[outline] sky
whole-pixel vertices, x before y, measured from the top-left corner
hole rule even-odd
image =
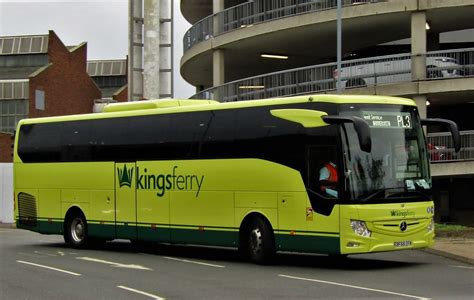
[[[0,0],[0,36],[47,34],[49,30],[54,30],[65,45],[77,45],[83,42],[87,42],[88,52],[88,60],[105,59],[125,59],[128,51],[128,0],[55,0],[43,1],[31,0],[27,1],[23,0]],[[178,0],[174,0],[174,98],[187,98],[195,93],[195,89],[182,78],[179,72],[180,61],[182,54],[182,37],[191,25],[182,17]]]

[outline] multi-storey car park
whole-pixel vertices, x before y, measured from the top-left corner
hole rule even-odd
[[[473,225],[474,204],[469,188],[474,182],[474,123],[472,119],[474,106],[474,0],[342,0],[342,65],[339,71],[336,64],[337,0],[231,0],[181,0],[181,12],[192,25],[183,38],[183,56],[181,60],[181,75],[197,89],[192,98],[225,101],[237,101],[318,93],[335,93],[338,87],[343,94],[391,95],[415,99],[422,117],[443,117],[455,120],[461,129],[462,149],[454,154],[448,133],[428,132],[427,136],[431,154],[432,174],[434,178],[434,199],[437,206],[437,221],[453,221]]]

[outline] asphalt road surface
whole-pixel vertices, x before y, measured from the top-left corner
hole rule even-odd
[[[0,228],[0,299],[219,299],[397,299],[474,299],[474,266],[464,264],[421,251],[405,251],[364,255],[353,255],[346,259],[338,259],[321,255],[279,254],[275,264],[270,266],[260,266],[240,260],[235,250],[184,246],[154,246],[139,250],[126,241],[113,241],[100,248],[83,250],[70,249],[65,245],[61,236],[48,236],[22,230]]]

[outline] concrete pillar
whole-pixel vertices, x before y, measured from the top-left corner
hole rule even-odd
[[[215,49],[213,52],[213,87],[217,87],[224,84],[225,82],[225,77],[224,73],[225,69],[224,64],[224,50],[220,49]],[[220,96],[217,92],[214,95],[215,100],[218,100]]]
[[[213,52],[213,88],[225,84],[225,78],[224,74],[225,70],[224,63],[224,51],[221,49],[214,49]],[[213,14],[217,14],[219,12],[223,11],[225,7],[224,4],[224,0],[214,0],[213,3]],[[218,18],[215,16],[213,20],[213,36],[218,32]],[[213,98],[217,100],[221,97],[217,91],[216,91]]]
[[[412,76],[412,80],[416,81],[418,80],[422,80],[426,78],[426,32],[426,13],[423,11],[412,12],[411,19],[411,50]]]
[[[427,99],[426,95],[416,95],[418,96],[414,96],[413,99],[417,105],[420,117],[421,118],[427,118],[427,107],[426,103]]]
[[[145,0],[144,3],[144,75],[144,98],[149,99],[160,99],[160,0]]]
[[[160,59],[160,98],[169,98],[173,97],[173,24],[173,1],[169,0],[160,0]]]
[[[129,50],[128,69],[128,100],[133,101],[138,100],[143,97],[143,41],[142,30],[143,24],[142,1],[137,1],[129,0],[129,45],[128,52]]]
[[[225,7],[224,4],[224,0],[214,0],[213,3],[213,14],[217,14],[219,12],[223,11]],[[215,36],[219,32],[218,27],[218,18],[215,16],[213,19],[213,34],[211,35]]]

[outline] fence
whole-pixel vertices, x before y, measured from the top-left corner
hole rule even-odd
[[[291,96],[302,94],[314,93],[335,90],[337,76],[341,76],[342,88],[351,88],[403,82],[408,82],[412,80],[411,71],[411,54],[401,54],[354,60],[343,61],[340,71],[336,70],[338,64],[332,63],[309,66],[260,75],[230,82],[220,86],[210,88],[192,96],[191,99],[212,99],[224,102]],[[426,78],[430,80],[448,78],[456,78],[474,75],[474,47],[455,50],[428,52],[426,58]]]
[[[183,41],[183,53],[184,53],[198,43],[217,35],[241,28],[249,27],[259,23],[295,15],[337,8],[337,0],[252,0],[229,8],[210,16],[206,17],[194,24],[185,34]],[[342,0],[342,5],[346,6],[382,2],[387,0]],[[214,19],[216,19],[216,25],[215,32],[213,25]]]
[[[433,163],[447,161],[453,161],[474,160],[474,131],[460,131],[461,137],[461,150],[457,153],[454,152],[453,141],[450,133],[431,133],[427,135],[427,141],[430,154],[431,162]]]
[[[0,163],[0,223],[14,223],[13,212],[13,200],[14,202],[13,193],[13,163]]]

